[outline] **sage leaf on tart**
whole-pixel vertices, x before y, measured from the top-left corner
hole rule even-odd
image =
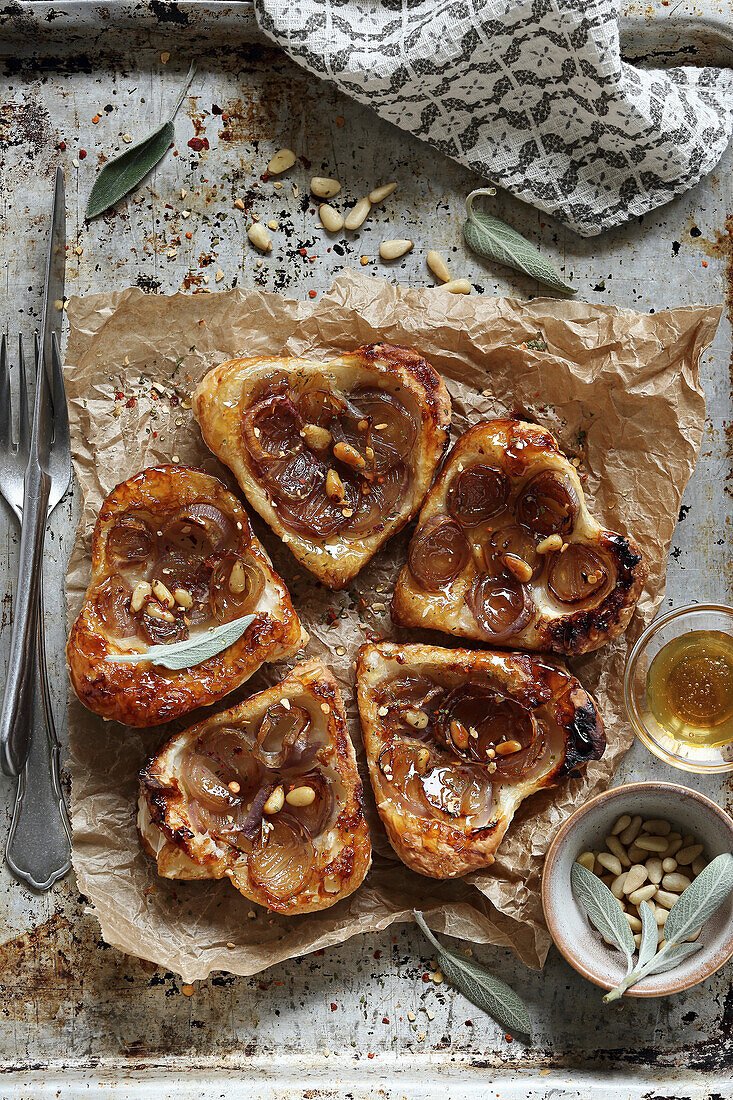
[[[135,651],[119,654],[111,654],[106,657],[108,661],[127,663],[149,662],[173,670],[179,670],[196,666],[215,656],[240,639],[256,616],[249,614],[236,619],[177,643],[152,646],[142,652]]]
[[[107,161],[95,180],[89,197],[85,216],[88,221],[95,218],[109,209],[138,186],[161,160],[172,144],[174,137],[174,120],[193,79],[196,69],[192,62],[182,90],[169,118],[138,143],[131,145],[117,156]]]
[[[438,953],[438,962],[445,976],[464,996],[513,1034],[531,1036],[531,1020],[527,1008],[522,1000],[506,983],[495,977],[484,967],[466,956],[447,947],[436,938],[426,923],[420,911],[412,911],[416,922]]]
[[[506,223],[495,217],[474,209],[474,202],[481,197],[492,197],[496,189],[484,188],[471,191],[466,200],[467,219],[463,228],[463,235],[470,249],[485,259],[522,272],[551,288],[562,293],[575,294],[578,290],[565,282],[552,263],[529,241]]]

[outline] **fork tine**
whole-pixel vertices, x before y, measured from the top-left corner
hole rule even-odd
[[[70,453],[70,438],[67,403],[65,389],[61,354],[56,334],[52,335],[52,382],[53,428],[54,432],[53,441],[55,448],[62,448]]]
[[[24,347],[22,336],[19,335],[19,416],[18,439],[18,453],[24,456],[28,454],[30,443],[30,421],[28,395],[27,374]],[[37,355],[37,337],[36,339],[36,357]]]
[[[0,453],[6,454],[12,450],[12,415],[10,382],[7,358],[7,339],[4,333],[0,342]]]

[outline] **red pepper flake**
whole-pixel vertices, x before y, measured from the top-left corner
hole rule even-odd
[[[62,140],[58,145],[57,148],[61,151],[65,151],[66,149],[66,142]]]
[[[385,1024],[389,1024],[389,1022],[390,1022],[388,1017],[383,1017],[382,1019],[382,1023]]]
[[[309,297],[312,299],[316,298],[317,294],[318,293],[314,290],[310,290],[309,293]]]
[[[702,261],[702,266],[705,268],[709,267],[708,266],[708,262],[705,260]]]
[[[186,239],[191,240],[192,238],[192,233],[189,231],[185,233]]]
[[[369,1059],[373,1059],[375,1056],[376,1055],[372,1052],[369,1052],[367,1056],[368,1056]]]
[[[126,408],[131,408],[135,407],[136,401],[135,397],[133,396],[128,399],[126,403]]]
[[[472,1021],[471,1019],[465,1021],[465,1026],[470,1027],[472,1027],[473,1026]]]
[[[432,977],[428,974],[426,973],[422,975],[422,980],[425,984],[426,983],[430,982],[431,978]]]
[[[332,1002],[331,1003],[330,1005],[331,1011],[336,1011],[338,1007],[336,1003]]]
[[[93,124],[98,124],[100,120],[100,118],[99,114],[95,114],[92,119]]]
[[[381,949],[380,951],[379,949],[374,951],[373,956],[376,960],[381,958]]]
[[[187,142],[188,146],[195,151],[199,152],[205,149],[208,150],[210,146],[207,137],[193,137]]]
[[[314,956],[323,956],[325,953],[325,949],[319,949],[314,952],[313,951]]]
[[[85,159],[87,155],[87,151],[84,149],[80,149],[78,155],[79,159],[81,160]]]
[[[124,394],[122,391],[118,391],[115,395],[115,400],[123,400],[124,398]]]
[[[342,116],[337,116],[336,121],[335,119],[337,127],[342,128],[345,124],[345,118]]]
[[[157,401],[160,399],[160,395],[158,393],[155,389],[151,389],[150,394],[151,399]]]
[[[507,1042],[510,1043],[513,1041],[513,1037],[508,1033],[506,1033],[504,1037]]]
[[[299,249],[299,251],[300,255],[305,257],[307,254],[307,250],[304,248]]]

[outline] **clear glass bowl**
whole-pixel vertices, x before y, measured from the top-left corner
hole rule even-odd
[[[626,663],[624,682],[625,703],[629,719],[637,735],[657,757],[679,769],[700,773],[709,773],[733,771],[733,742],[718,746],[694,745],[678,740],[658,723],[648,704],[646,690],[647,673],[653,659],[667,643],[694,630],[717,630],[733,636],[733,607],[721,605],[689,605],[674,610],[654,620],[637,641]]]

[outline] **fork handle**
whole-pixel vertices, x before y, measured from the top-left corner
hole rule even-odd
[[[33,686],[36,669],[36,648],[39,610],[39,588],[50,485],[50,478],[37,462],[30,461],[24,478],[24,501],[17,586],[6,684],[0,716],[0,765],[7,776],[18,776],[29,754],[33,725]]]

